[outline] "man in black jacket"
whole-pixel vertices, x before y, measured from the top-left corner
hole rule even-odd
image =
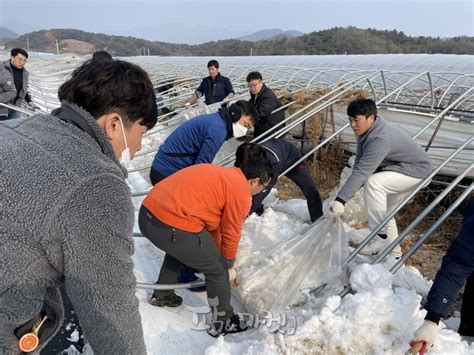
[[[284,111],[280,110],[272,114],[272,112],[282,106],[280,102],[272,90],[265,85],[262,79],[262,76],[260,72],[250,72],[246,79],[249,89],[251,97],[249,101],[255,105],[259,114],[259,122],[254,128],[254,136],[256,137],[284,120],[285,116]]]
[[[219,72],[219,64],[217,60],[210,60],[207,65],[208,68],[209,76],[204,78],[189,101],[185,103],[185,107],[188,107],[196,102],[201,96],[205,95],[205,104],[208,105],[223,101],[229,101],[234,95],[234,91],[229,78],[222,76]]]
[[[24,49],[18,48],[13,48],[11,51],[11,55],[10,60],[7,60],[0,64],[0,102],[5,104],[14,105],[20,107],[25,102],[29,104],[31,109],[36,108],[31,102],[31,98],[28,92],[28,88],[29,74],[25,67],[28,58],[28,54]],[[22,117],[19,111],[8,109],[4,107],[0,107],[0,120],[18,118]]]
[[[464,283],[466,283],[463,298],[461,312],[461,320],[458,332],[462,337],[474,337],[474,198],[470,199],[464,212],[463,224],[460,231],[449,247],[435,278],[427,297],[427,301],[423,308],[427,310],[424,322],[415,333],[410,344],[413,350],[423,353],[431,347],[435,342],[437,337],[439,321],[443,318],[447,318],[449,310],[455,302],[460,291]]]

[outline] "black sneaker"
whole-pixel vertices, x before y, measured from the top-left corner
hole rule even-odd
[[[183,300],[180,296],[176,295],[174,292],[164,297],[153,297],[149,300],[149,304],[160,307],[177,307],[181,305]]]
[[[224,335],[230,334],[237,333],[245,331],[249,328],[246,322],[242,319],[235,313],[232,317],[224,321],[215,321],[211,322],[210,329],[206,332],[213,337],[217,337],[220,335],[226,336]]]

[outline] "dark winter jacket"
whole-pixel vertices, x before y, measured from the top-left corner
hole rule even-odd
[[[63,104],[63,108],[55,112],[69,122],[52,115],[36,115],[23,120],[13,120],[0,123],[0,350],[0,354],[19,354],[18,341],[14,334],[14,329],[37,317],[45,306],[57,320],[45,324],[41,338],[42,342],[49,340],[57,331],[63,320],[63,308],[58,286],[63,285],[80,321],[86,340],[97,354],[146,354],[138,303],[135,294],[136,280],[133,273],[133,247],[132,234],[134,214],[130,191],[125,181],[126,171],[117,160],[111,144],[93,117],[74,105]]]
[[[13,106],[15,97],[19,96],[16,103],[18,107],[24,99],[28,99],[29,102],[28,89],[28,82],[29,74],[27,70],[23,67],[23,82],[21,91],[18,94],[15,85],[14,78],[10,60],[7,60],[0,63],[0,103],[9,104]],[[8,109],[0,105],[0,115],[7,115]]]
[[[222,109],[217,113],[202,115],[194,118],[184,123],[175,130],[165,141],[160,147],[154,159],[152,167],[157,172],[166,177],[186,167],[201,163],[211,163],[224,142],[232,136],[231,129],[229,133],[228,124],[223,116],[227,111],[227,109]]]
[[[337,199],[346,202],[352,198],[357,191],[367,180],[369,176],[378,170],[383,171],[392,171],[416,178],[425,178],[432,172],[433,168],[431,161],[428,155],[416,141],[408,135],[405,131],[386,121],[381,117],[377,117],[373,125],[365,134],[358,138],[357,145],[357,149],[354,167],[350,176],[342,187],[338,194]]]
[[[210,104],[223,101],[229,94],[234,92],[232,85],[229,78],[223,76],[219,73],[214,80],[209,76],[203,79],[200,85],[196,90],[203,94],[205,97],[205,101],[206,105],[210,105]]]
[[[276,139],[274,138],[260,144],[266,151],[266,155],[273,164],[273,169],[274,179],[276,180],[279,175],[301,158],[301,155],[298,151],[296,147],[292,144],[282,139]]]
[[[441,266],[435,277],[434,281],[427,298],[427,302],[424,307],[428,312],[427,319],[435,321],[439,321],[440,317],[446,318],[451,307],[454,303],[467,278],[474,272],[474,199],[471,199],[466,208],[464,214],[464,219],[462,228],[452,243],[443,259]]]
[[[256,106],[259,116],[258,122],[254,128],[254,136],[256,137],[266,131],[270,128],[276,125],[280,122],[284,120],[285,116],[284,110],[281,110],[272,114],[271,113],[276,109],[282,106],[280,102],[272,90],[263,84],[262,88],[259,94],[255,95],[251,93],[251,99],[248,101],[252,103]]]

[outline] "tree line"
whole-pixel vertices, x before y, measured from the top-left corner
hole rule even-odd
[[[255,42],[244,41],[232,39],[208,42],[196,45],[178,44],[146,40],[133,37],[108,35],[72,29],[61,29],[43,30],[25,34],[14,40],[6,43],[7,47],[21,47],[26,48],[27,38],[30,50],[56,53],[56,40],[61,52],[76,52],[74,46],[64,40],[73,39],[91,44],[97,50],[108,50],[112,55],[119,56],[152,55],[171,56],[247,56],[251,54],[256,55],[317,55],[340,54],[388,54],[405,53],[474,54],[474,37],[464,36],[446,38],[418,36],[408,36],[401,31],[393,30],[361,29],[354,27],[335,27],[330,29],[313,32],[295,38],[283,37]]]

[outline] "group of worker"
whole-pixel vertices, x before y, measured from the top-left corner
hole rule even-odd
[[[135,288],[132,259],[134,214],[130,191],[126,183],[127,167],[141,146],[142,135],[157,123],[156,94],[147,73],[138,66],[124,61],[107,59],[85,61],[57,91],[61,106],[49,114],[40,114],[24,119],[9,119],[0,124],[0,154],[2,158],[0,177],[4,207],[0,213],[1,236],[0,293],[0,353],[17,354],[30,344],[23,337],[33,333],[39,334],[38,351],[52,338],[62,324],[63,310],[59,288],[63,287],[79,318],[86,339],[97,354],[146,353]],[[230,303],[230,288],[238,283],[238,274],[234,267],[243,225],[249,213],[264,214],[263,199],[276,183],[278,176],[301,159],[300,151],[283,139],[272,138],[261,143],[243,143],[237,149],[235,167],[223,167],[211,163],[225,140],[244,136],[253,127],[256,137],[284,121],[284,113],[275,94],[264,84],[260,72],[251,72],[247,78],[251,99],[231,103],[233,91],[229,80],[219,74],[217,61],[209,61],[209,74],[193,95],[189,106],[203,94],[207,103],[226,102],[216,113],[196,117],[179,126],[159,148],[149,175],[153,187],[143,201],[138,218],[139,227],[144,236],[165,253],[157,284],[176,284],[184,265],[204,274],[208,300],[213,306],[212,320],[208,333],[214,337],[247,330],[247,324],[233,309]],[[340,189],[328,212],[336,218],[344,213],[345,205],[363,185],[370,229],[377,228],[396,204],[423,182],[434,169],[427,154],[405,131],[379,117],[374,100],[360,98],[351,102],[347,108],[348,119],[357,139],[357,155],[350,177]],[[473,218],[468,215],[446,267],[452,272],[462,259],[463,273],[456,280],[457,286],[469,278],[472,291],[473,251]],[[302,162],[285,174],[301,188],[307,200],[311,223],[323,215],[321,199],[315,183],[306,165]],[[445,317],[455,292],[441,274],[434,285],[437,289],[430,293],[429,322]],[[398,236],[395,220],[391,220],[380,231],[369,252],[376,255]],[[183,299],[172,291],[156,290],[149,301],[152,306],[173,307],[181,305]],[[414,342],[421,341],[427,346],[432,345],[434,328],[430,323],[416,333]],[[472,317],[464,317],[464,334],[473,333]],[[402,252],[397,248],[392,251],[392,257],[398,258]]]

